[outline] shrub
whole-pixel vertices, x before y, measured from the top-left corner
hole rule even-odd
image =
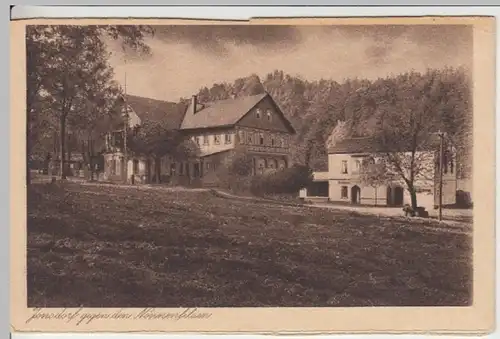
[[[228,171],[230,175],[243,176],[247,176],[251,174],[252,168],[252,160],[245,154],[235,154],[232,158],[230,163],[228,167]]]
[[[220,167],[217,171],[217,175],[220,186],[230,190],[236,193],[250,193],[250,187],[251,179],[250,175],[252,170],[252,161],[245,153],[235,153],[231,158],[229,162]]]
[[[301,165],[295,165],[290,168],[282,170],[276,171],[253,177],[251,184],[251,192],[256,195],[277,194],[296,194],[301,189],[312,183],[312,172],[308,167]]]

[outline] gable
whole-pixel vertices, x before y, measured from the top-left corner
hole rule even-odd
[[[139,125],[143,122],[134,110],[129,104],[127,110],[129,117],[129,127],[134,127]]]
[[[192,102],[187,108],[181,125],[181,129],[195,129],[212,128],[233,125],[266,96],[266,94],[258,94],[258,95],[234,98],[234,99],[221,100],[211,103],[196,103],[197,108],[195,113]]]
[[[154,99],[130,95],[126,95],[127,104],[129,109],[129,125],[133,126],[140,124],[146,120],[155,121],[164,121],[168,127],[172,129],[179,129],[184,115],[184,108],[181,104]]]
[[[267,96],[245,114],[237,123],[238,126],[283,132],[288,133],[293,133],[295,132],[289,121],[288,121],[279,108],[270,96]]]

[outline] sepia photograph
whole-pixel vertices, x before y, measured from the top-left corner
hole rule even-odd
[[[203,317],[202,308],[304,308],[469,307],[474,306],[474,227],[494,227],[474,222],[476,207],[486,197],[473,194],[473,146],[473,121],[478,112],[474,107],[474,26],[470,24],[404,24],[306,24],[108,24],[103,19],[100,24],[25,24],[26,151],[24,176],[26,200],[25,269],[27,309],[142,308],[139,318],[153,317],[159,308],[187,308],[193,317]]]

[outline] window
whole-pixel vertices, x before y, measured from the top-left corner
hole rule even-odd
[[[270,110],[267,110],[266,114],[267,116],[267,120],[270,121],[272,120],[272,115]]]
[[[198,146],[200,146],[200,137],[195,137],[195,141]]]
[[[139,161],[136,159],[134,159],[133,162],[133,174],[138,174],[139,170]]]
[[[264,165],[265,164],[261,163],[259,165],[259,173],[262,174],[264,173]]]
[[[355,169],[357,173],[358,171],[358,174],[361,170],[361,162],[360,160],[356,160],[355,163]]]
[[[253,133],[249,132],[247,134],[247,143],[249,144],[253,144]]]
[[[210,170],[210,164],[208,161],[206,164],[206,170]]]
[[[341,186],[341,198],[343,199],[347,199],[348,197],[348,187],[346,186]]]
[[[203,144],[205,145],[209,145],[209,137],[206,135],[204,135],[203,138]]]
[[[231,144],[231,135],[232,134],[229,133],[225,134],[225,144]]]
[[[271,146],[275,146],[275,139],[272,135],[271,138]]]
[[[262,110],[258,109],[256,111],[256,118],[259,119],[261,118],[261,111]]]
[[[220,135],[214,135],[214,144],[219,145],[220,143]]]
[[[174,163],[173,162],[170,166],[170,174],[172,177],[175,173],[176,168],[176,164]]]
[[[264,135],[265,134],[261,133],[259,135],[259,144],[262,145],[264,144]]]
[[[115,167],[116,165],[115,172],[117,174],[119,174],[121,170],[120,167],[120,161],[115,161]]]
[[[111,170],[111,174],[114,175],[116,175],[116,161],[117,160],[113,159],[112,158],[110,166]]]
[[[343,160],[341,166],[341,172],[342,174],[346,174],[348,173],[347,162],[346,160]]]
[[[240,131],[238,132],[240,144],[244,144],[245,143],[245,139],[244,132],[242,131]]]
[[[182,161],[180,164],[179,171],[179,175],[181,175],[181,177],[184,173],[184,164]]]

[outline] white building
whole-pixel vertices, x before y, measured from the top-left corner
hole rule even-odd
[[[390,169],[391,164],[387,164],[387,171],[393,173],[392,179],[383,181],[376,184],[370,184],[362,174],[363,166],[369,158],[376,163],[387,156],[381,153],[381,149],[374,138],[365,137],[363,138],[347,138],[328,145],[328,172],[317,172],[313,173],[314,180],[313,184],[300,192],[300,196],[305,199],[321,197],[331,202],[368,205],[401,206],[405,204],[411,204],[411,198],[406,184],[400,175]],[[438,204],[439,188],[439,142],[432,144],[428,150],[417,152],[415,156],[419,162],[419,169],[423,168],[415,179],[415,185],[418,205],[430,209]],[[455,158],[452,152],[446,152],[448,159],[444,159],[445,165],[443,169],[443,205],[453,205],[456,201],[457,182]],[[411,153],[393,153],[402,159],[408,159]]]

